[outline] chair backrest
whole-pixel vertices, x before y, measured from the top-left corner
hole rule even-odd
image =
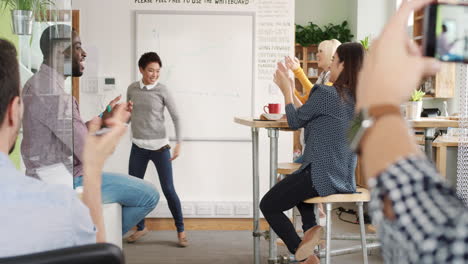
[[[116,246],[112,244],[102,243],[94,244],[68,248],[59,249],[55,250],[37,253],[6,258],[0,258],[0,264],[89,264],[93,263],[106,264],[124,264],[125,262],[122,251]]]

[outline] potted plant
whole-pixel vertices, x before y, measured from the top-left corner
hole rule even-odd
[[[321,40],[321,41],[326,40],[336,39],[340,41],[341,43],[350,42],[354,36],[355,35],[352,35],[347,21],[344,21],[340,24],[335,24],[329,23],[328,25],[324,25],[322,30],[321,28],[322,33]]]
[[[365,50],[366,51],[368,51],[370,46],[370,38],[371,37],[367,36],[362,40],[360,40],[360,42]]]
[[[296,43],[297,43],[304,47],[310,46],[310,45],[319,43],[321,40],[321,36],[322,32],[320,27],[312,22],[308,22],[310,23],[306,26],[296,25]]]
[[[419,119],[421,115],[422,109],[422,98],[423,98],[425,94],[426,93],[420,90],[414,90],[409,101],[406,106],[406,114],[408,119]]]
[[[14,34],[21,35],[32,35],[32,24],[35,19],[41,21],[46,18],[47,13],[46,13],[49,6],[53,6],[55,3],[51,0],[0,0],[0,9],[4,11],[11,10],[12,22],[12,29]]]
[[[325,40],[336,39],[343,43],[348,42],[355,36],[352,35],[347,21],[345,21],[340,24],[335,24],[329,23],[328,25],[324,25],[323,28],[312,22],[305,26],[296,25],[296,43],[297,43],[304,47],[307,47],[311,45],[318,44]]]

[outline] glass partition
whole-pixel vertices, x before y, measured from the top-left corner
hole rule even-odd
[[[17,47],[22,93],[22,98],[24,105],[23,125],[17,141],[15,152],[10,156],[13,161],[26,175],[41,179],[47,182],[63,184],[73,187],[73,153],[73,114],[74,100],[72,94],[72,62],[73,38],[71,0],[63,0],[50,1],[42,0],[31,0],[27,1],[17,0],[10,3],[0,14],[2,23],[0,27],[0,38],[7,39]],[[27,2],[33,4],[31,10],[19,10]]]

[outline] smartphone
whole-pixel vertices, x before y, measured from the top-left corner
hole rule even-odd
[[[105,127],[102,128],[94,133],[93,135],[96,136],[101,136],[111,131],[111,128]],[[124,124],[124,125],[128,127],[128,124]]]
[[[468,63],[468,4],[464,3],[455,4],[439,3],[434,3],[426,7],[424,16],[423,29],[423,52],[425,56],[434,57],[442,61],[449,62],[459,62]]]
[[[106,127],[105,127],[103,128],[102,128],[94,133],[93,135],[96,136],[101,136],[111,131],[111,129]]]

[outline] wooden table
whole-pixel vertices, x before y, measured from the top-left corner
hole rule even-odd
[[[408,120],[408,121],[414,129],[415,128],[429,128],[444,127],[442,128],[449,127],[459,127],[459,121],[456,119],[452,117],[453,118],[442,118],[436,117],[438,118],[422,118],[415,120]]]
[[[450,147],[458,147],[459,143],[459,142],[458,138],[439,137],[433,141],[432,146],[435,150],[436,155],[434,160],[436,167],[443,178],[447,177],[446,173],[447,165],[447,148]],[[416,136],[417,143],[421,145],[425,144],[424,139],[422,136]]]
[[[268,130],[268,135],[270,139],[270,189],[276,183],[278,160],[278,142],[279,130],[289,130],[289,126],[286,120],[274,121],[259,121],[261,120],[245,117],[235,117],[234,122],[251,128],[252,133],[253,159],[252,157],[253,166],[253,222],[254,258],[254,264],[260,264],[260,239],[264,234],[261,233],[259,227],[259,152],[258,133],[260,128],[264,128]],[[268,263],[278,263],[277,250],[276,235],[270,226],[269,235],[269,256]]]
[[[235,117],[233,122],[243,125],[248,126],[254,128],[267,128],[284,129],[289,130],[289,126],[287,120],[272,121],[268,120],[262,120],[250,118],[239,117]]]
[[[409,124],[414,128],[423,128],[424,130],[425,151],[427,156],[429,160],[433,160],[432,153],[432,148],[434,139],[435,129],[436,128],[459,127],[459,121],[454,118],[442,118],[436,117],[438,118],[422,118],[415,120],[408,120]]]

